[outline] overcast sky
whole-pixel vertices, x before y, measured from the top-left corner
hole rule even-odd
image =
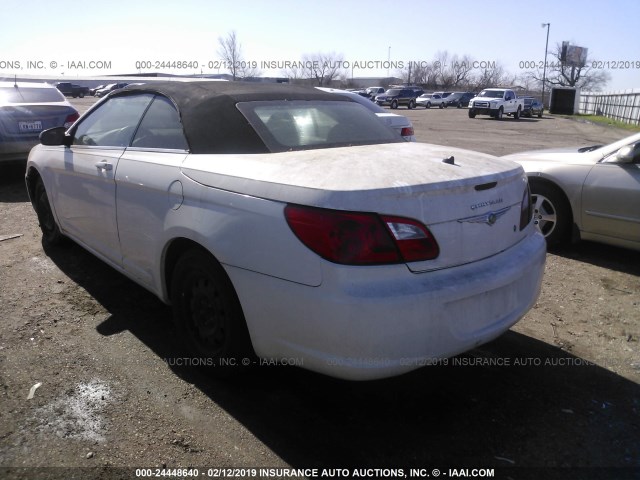
[[[61,4],[38,0],[21,1],[3,0],[0,24],[0,76],[32,74],[58,75],[63,78],[91,75],[132,73],[139,70],[137,62],[192,62],[186,69],[160,69],[169,73],[222,73],[225,69],[218,69],[218,38],[235,29],[246,61],[256,62],[259,68],[272,62],[299,61],[303,55],[320,52],[341,54],[353,71],[354,77],[385,76],[388,70],[375,66],[390,59],[394,62],[433,61],[436,53],[445,50],[452,54],[469,55],[479,62],[498,62],[512,74],[521,74],[531,62],[543,62],[546,32],[540,23],[550,23],[549,50],[554,50],[557,43],[567,41],[589,49],[589,58],[598,60],[612,75],[606,90],[640,88],[640,38],[637,34],[637,23],[640,16],[640,0],[543,0],[522,2],[454,0],[446,1],[413,0],[409,2],[329,0],[317,1],[271,0],[183,0],[164,3],[140,0],[97,2],[68,0]],[[263,75],[281,76],[279,69],[261,68]],[[111,68],[89,69],[90,62],[101,62]],[[365,68],[353,67],[356,62]]]

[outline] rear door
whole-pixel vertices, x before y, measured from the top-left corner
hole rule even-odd
[[[115,178],[119,160],[125,149],[130,143],[144,112],[153,98],[152,94],[139,94],[112,98],[108,100],[82,120],[72,132],[73,140],[71,147],[65,151],[63,164],[53,172],[56,188],[53,189],[57,215],[62,229],[97,253],[119,264],[121,260],[115,208],[116,187]]]

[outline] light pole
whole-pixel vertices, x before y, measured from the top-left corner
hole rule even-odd
[[[546,76],[547,57],[548,49],[549,32],[550,28],[550,23],[542,23],[541,26],[542,28],[547,27],[546,43],[545,48],[545,52],[543,69],[543,73],[542,96],[542,103],[544,109],[545,92]]]

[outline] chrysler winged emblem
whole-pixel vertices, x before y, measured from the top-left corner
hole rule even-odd
[[[490,226],[492,226],[496,223],[499,218],[506,214],[511,207],[509,206],[496,211],[490,212],[480,215],[465,218],[457,220],[460,223],[466,223],[464,222],[473,223],[484,223]]]

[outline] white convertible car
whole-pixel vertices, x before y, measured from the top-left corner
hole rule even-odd
[[[172,82],[128,87],[108,95],[70,127],[46,130],[28,158],[26,182],[46,243],[55,244],[67,236],[172,306],[177,327],[193,354],[221,375],[253,362],[255,356],[273,361],[294,359],[305,368],[341,378],[360,380],[394,376],[473,348],[499,336],[524,315],[538,298],[545,261],[545,240],[533,225],[527,177],[520,165],[491,156],[458,149],[403,141],[399,134],[381,123],[374,114],[347,98],[309,88],[224,82]]]

